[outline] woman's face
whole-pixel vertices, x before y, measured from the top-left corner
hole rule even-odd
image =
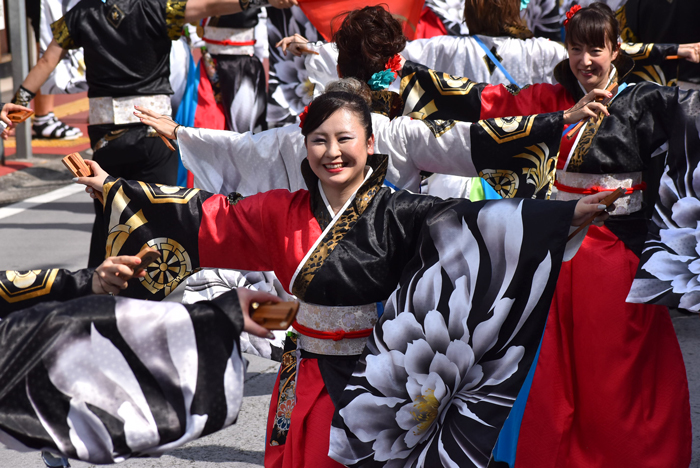
[[[572,43],[567,46],[569,57],[570,68],[587,93],[594,89],[604,89],[608,80],[612,61],[616,59],[618,54],[618,50],[613,52],[612,45],[607,39],[606,44],[604,48],[584,44]]]
[[[332,114],[317,128],[306,137],[308,160],[311,168],[319,178],[325,190],[329,189],[342,191],[359,188],[364,179],[367,154],[374,154],[374,137],[365,138],[365,131],[360,119],[354,112],[341,108]]]

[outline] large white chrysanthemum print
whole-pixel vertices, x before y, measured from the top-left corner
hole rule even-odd
[[[491,453],[482,453],[470,439],[476,427],[492,428],[495,423],[482,418],[475,405],[496,405],[510,407],[514,399],[495,390],[518,370],[525,348],[510,343],[539,299],[551,272],[552,264],[549,255],[535,268],[526,308],[517,311],[518,318],[511,316],[514,299],[506,295],[521,255],[523,230],[521,203],[493,203],[480,211],[477,232],[473,232],[465,221],[456,216],[430,232],[440,260],[412,277],[412,300],[403,300],[395,292],[386,305],[385,314],[393,319],[383,321],[380,332],[375,331],[373,339],[378,352],[366,355],[366,366],[362,375],[368,384],[367,390],[338,411],[346,426],[360,441],[371,444],[372,458],[389,466],[424,466],[429,452],[438,456],[444,466],[459,466],[445,448],[446,438],[458,443],[474,466],[485,466]],[[334,435],[331,439],[331,456],[342,463],[353,464],[360,462],[338,429],[333,428]],[[471,431],[456,432],[454,427],[462,425],[465,418],[472,421]],[[503,326],[510,314],[510,326]],[[493,223],[494,218],[508,221]],[[450,313],[444,313],[446,304]]]

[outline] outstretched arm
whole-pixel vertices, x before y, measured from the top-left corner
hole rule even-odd
[[[233,14],[249,8],[258,8],[270,5],[276,8],[289,8],[298,4],[296,0],[269,0],[269,2],[264,0],[228,0],[224,1],[218,0],[188,0],[185,9],[185,23],[194,23],[206,17]]]
[[[31,100],[50,75],[67,52],[67,51],[60,46],[54,38],[46,51],[31,70],[18,90],[13,101],[14,104],[26,106]]]

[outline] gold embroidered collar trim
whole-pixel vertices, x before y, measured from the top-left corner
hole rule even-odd
[[[322,240],[317,243],[313,251],[308,257],[294,280],[291,290],[296,296],[303,300],[308,287],[318,271],[338,244],[355,224],[370,204],[374,197],[381,189],[388,167],[388,156],[375,154],[368,156],[367,165],[371,167],[373,172],[357,191],[353,200],[336,220],[334,224],[325,234]],[[307,159],[302,162],[302,172],[310,194],[311,209],[322,230],[326,231],[332,220],[318,188],[318,179],[311,169]]]

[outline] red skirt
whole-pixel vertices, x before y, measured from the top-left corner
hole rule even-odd
[[[304,359],[299,362],[296,386],[296,403],[291,412],[291,418],[285,444],[279,445],[270,445],[272,429],[278,411],[277,404],[279,397],[279,373],[274,388],[268,416],[264,464],[265,468],[301,468],[305,467],[324,468],[342,468],[342,465],[328,457],[331,422],[335,408],[324,384],[316,359]]]
[[[563,264],[552,305],[533,382],[520,429],[515,467],[527,468],[689,467],[692,441],[688,384],[680,348],[667,307],[625,303],[639,259],[607,228],[591,227],[580,250],[573,260]]]

